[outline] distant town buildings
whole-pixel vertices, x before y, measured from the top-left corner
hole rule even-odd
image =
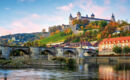
[[[46,37],[50,36],[49,32],[42,32],[42,37]]]
[[[54,27],[49,27],[49,32],[51,33],[56,31],[57,30],[63,31],[64,30],[70,27],[69,25],[61,24],[63,25],[52,26]]]
[[[130,48],[130,36],[126,36],[128,37],[123,37],[111,38],[107,38],[100,42],[99,47],[99,54],[104,54],[108,55],[114,53],[112,51],[113,47],[118,46],[122,47],[127,46],[129,46]]]
[[[130,31],[130,25],[125,25],[127,26],[123,26],[123,30],[126,31]]]
[[[42,37],[46,37],[50,36],[49,32],[46,31],[46,29],[43,29],[42,32]]]
[[[46,29],[43,29],[42,32],[46,32]]]

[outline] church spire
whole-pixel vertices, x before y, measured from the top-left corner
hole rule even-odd
[[[112,12],[111,21],[115,22],[115,17],[113,13]]]
[[[69,18],[72,19],[73,18],[71,12]]]

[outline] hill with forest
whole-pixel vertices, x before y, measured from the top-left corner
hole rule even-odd
[[[28,42],[26,41],[31,41],[31,42],[36,40],[41,39],[39,38],[43,35],[42,34],[41,32],[37,32],[35,33],[24,33],[16,34],[12,34],[4,36],[1,36],[0,39],[0,44],[7,45],[23,45],[21,44]]]
[[[119,37],[126,36],[130,36],[130,31],[126,29],[125,28],[130,26],[130,24],[128,22],[121,20],[122,21],[112,22],[107,23],[106,21],[97,21],[89,22],[89,23],[84,21],[76,20],[77,21],[73,22],[73,25],[79,25],[77,26],[79,27],[78,31],[83,33],[75,34],[72,29],[73,28],[68,28],[61,31],[60,30],[56,30],[55,32],[50,33],[50,36],[48,37],[41,37],[42,33],[26,34],[18,34],[20,35],[24,35],[23,37],[25,38],[19,39],[27,42],[24,43],[23,41],[25,47],[26,46],[45,46],[46,44],[59,43],[69,43],[86,42],[99,42],[104,39],[107,38]],[[9,37],[10,35],[6,36],[4,37]],[[2,36],[0,39],[3,38]],[[74,27],[76,26],[74,26],[72,26]]]
[[[121,20],[120,21],[107,23],[106,21],[98,21],[88,22],[90,23],[83,21],[77,21],[77,20],[74,22],[73,23],[74,26],[75,24],[79,26],[80,29],[78,30],[84,32],[79,34],[74,34],[72,30],[70,29],[72,28],[67,29],[63,31],[56,30],[58,31],[51,33],[51,36],[50,36],[46,38],[40,39],[39,42],[43,44],[47,44],[51,43],[62,42],[66,43],[69,42],[74,43],[82,41],[87,41],[92,42],[94,41],[99,42],[105,38],[121,37],[122,36],[130,36],[130,31],[124,29],[124,26],[126,26],[130,25],[128,22]]]

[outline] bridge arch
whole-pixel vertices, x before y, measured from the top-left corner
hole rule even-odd
[[[27,51],[22,49],[13,49],[15,50],[11,50],[10,55],[11,56],[18,56],[16,57],[21,56],[27,55],[31,54]]]
[[[76,52],[72,50],[66,50],[63,52],[63,56],[67,57],[71,57],[75,58],[76,56]]]
[[[0,58],[2,55],[2,50],[0,50]]]
[[[55,53],[53,51],[46,49],[44,51],[43,49],[40,53],[40,55],[45,55],[49,54],[55,56]]]
[[[54,56],[56,56],[56,55],[52,50],[46,49],[44,51],[43,49],[40,53],[41,58],[46,59],[48,59]]]

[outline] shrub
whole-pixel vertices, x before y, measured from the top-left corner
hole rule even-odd
[[[124,53],[128,54],[130,51],[130,47],[126,46],[124,47],[123,48],[123,53]]]
[[[76,63],[75,59],[70,58],[69,60],[68,58],[68,62],[67,65],[71,68],[73,68],[74,67]]]
[[[118,46],[116,46],[113,48],[113,52],[120,54],[121,54],[122,50],[122,48]]]

